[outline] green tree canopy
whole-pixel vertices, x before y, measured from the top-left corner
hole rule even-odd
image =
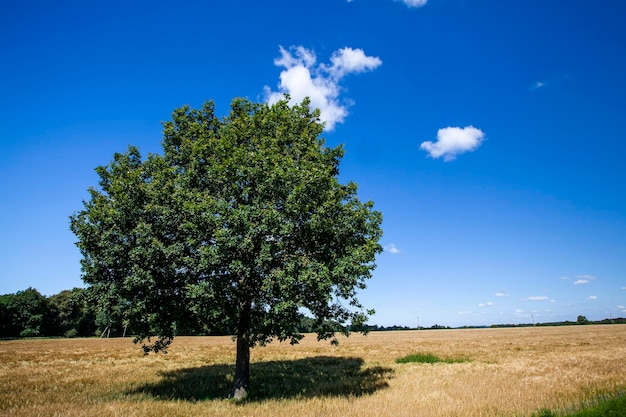
[[[25,290],[12,294],[8,294],[0,296],[0,317],[2,321],[0,325],[0,337],[23,337],[46,336],[53,334],[54,328],[47,298],[34,289],[30,287]]]
[[[71,290],[64,290],[48,298],[51,311],[54,315],[55,319],[56,334],[68,337],[83,336],[93,336],[96,332],[96,317],[94,309],[89,305],[88,294],[88,290],[81,288],[74,288]]]
[[[172,120],[164,123],[163,154],[142,158],[137,148],[131,146],[124,154],[115,154],[112,163],[95,169],[100,177],[99,188],[91,188],[83,210],[71,215],[71,230],[77,235],[84,279],[111,320],[130,324],[146,352],[165,350],[175,335],[192,323],[202,323],[206,331],[220,331],[231,326],[237,339],[235,398],[244,398],[248,387],[250,347],[277,339],[296,343],[303,337],[298,330],[303,316],[310,315],[318,338],[335,340],[335,331],[348,334],[350,326],[362,326],[370,312],[364,309],[356,298],[375,266],[375,255],[381,251],[381,213],[373,209],[373,202],[359,202],[355,183],[340,184],[338,177],[343,147],[329,147],[324,144],[318,110],[310,111],[308,100],[291,108],[285,99],[273,105],[254,103],[244,99],[234,99],[228,116],[217,118],[211,101],[198,110],[183,107],[172,112]]]

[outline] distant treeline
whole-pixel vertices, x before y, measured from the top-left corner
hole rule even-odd
[[[489,326],[493,328],[516,327],[537,327],[560,326],[578,325],[605,324],[626,324],[626,318],[623,318],[607,318],[600,320],[595,321],[587,320],[568,321],[558,322],[534,323],[512,324],[496,324]]]
[[[411,330],[426,330],[449,329],[452,327],[435,324],[434,326],[428,327],[420,326],[419,329],[416,327],[403,326],[395,325],[390,326],[366,325],[364,330],[371,331],[388,331]]]
[[[80,337],[133,335],[132,324],[112,321],[111,316],[97,309],[96,304],[90,297],[89,289],[77,288],[63,291],[47,298],[32,287],[13,294],[0,295],[0,338],[43,337]],[[496,324],[489,326],[464,326],[460,328],[555,326],[597,324],[626,324],[626,318],[613,318],[590,322],[585,316],[578,316],[576,321],[516,324]],[[225,327],[218,332],[207,333],[202,323],[189,322],[177,330],[179,335],[234,335],[235,325]],[[355,331],[382,331],[415,330],[417,327],[365,325],[364,327],[351,329]],[[308,333],[313,331],[314,322],[312,318],[304,317],[298,327],[299,332]],[[430,327],[420,327],[420,329],[450,329],[451,327],[436,324]]]
[[[96,310],[88,300],[87,290],[79,288],[64,291],[50,297],[45,297],[35,289],[29,288],[14,294],[0,295],[0,337],[5,338],[52,336],[74,337],[95,335],[98,328]]]

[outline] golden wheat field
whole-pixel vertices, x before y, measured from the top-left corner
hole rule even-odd
[[[175,340],[168,354],[144,356],[139,346],[133,344],[130,339],[69,339],[0,341],[0,416],[256,416],[279,415],[315,416],[525,416],[544,408],[558,410],[571,409],[605,394],[623,390],[626,386],[626,325],[591,325],[584,326],[495,329],[373,332],[366,336],[354,334],[335,347],[308,334],[299,345],[275,343],[252,350],[251,400],[241,405],[227,399],[234,367],[235,344],[230,337],[180,337]],[[416,352],[430,352],[443,358],[466,357],[472,361],[460,363],[396,363],[397,358]]]

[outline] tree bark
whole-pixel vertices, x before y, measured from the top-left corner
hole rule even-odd
[[[251,303],[247,301],[240,302],[240,313],[237,331],[237,348],[233,398],[237,401],[241,401],[247,399],[249,385],[250,371],[250,333]]]

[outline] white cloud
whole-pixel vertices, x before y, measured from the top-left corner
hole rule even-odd
[[[595,280],[596,278],[595,276],[588,274],[580,274],[582,275],[577,275],[576,278],[579,278],[572,284],[579,285],[586,284],[590,282],[591,280]]]
[[[362,49],[354,49],[347,47],[334,52],[330,58],[332,64],[329,68],[324,65],[320,65],[320,68],[324,68],[334,79],[339,79],[350,73],[359,73],[373,70],[382,64],[382,61],[377,57],[366,56]]]
[[[516,309],[515,312],[517,314],[519,314],[524,313],[524,310],[520,309]]]
[[[432,158],[444,157],[444,161],[451,161],[455,159],[457,155],[467,152],[473,151],[479,147],[485,137],[484,132],[472,126],[468,126],[464,128],[456,127],[447,127],[438,130],[436,142],[426,141],[420,144],[420,148],[426,150]]]
[[[582,275],[577,275],[577,278],[585,280],[595,280],[596,278],[595,276],[588,274],[580,274]]]
[[[626,287],[622,287],[621,290],[626,290]]]
[[[533,301],[544,301],[549,299],[549,297],[545,296],[532,296],[528,297],[528,300]]]
[[[495,304],[492,302],[487,302],[485,303],[481,303],[477,306],[480,307],[487,307],[492,306]]]
[[[567,74],[553,74],[553,75],[545,77],[542,79],[532,83],[530,86],[530,91],[534,91],[546,88],[552,88],[560,85],[567,81],[571,77]]]
[[[308,50],[302,46],[293,47],[289,48],[293,51],[294,55],[293,55],[281,46],[279,48],[282,57],[274,59],[274,64],[277,66],[281,66],[286,68],[290,68],[301,64],[306,67],[310,67],[316,63],[316,57],[313,51]]]
[[[588,297],[587,300],[596,300],[599,298],[596,296],[592,295]]]
[[[617,308],[620,309],[626,309],[626,306],[620,305],[618,305]]]
[[[507,293],[497,292],[499,293],[493,294],[497,297],[507,297],[510,295]]]
[[[569,277],[565,276],[560,277],[561,280],[569,280]]]
[[[424,6],[425,5],[426,5],[428,0],[394,0],[397,1],[401,1],[406,5],[409,7],[415,7],[415,8]]]
[[[347,74],[360,73],[373,70],[383,63],[378,57],[366,56],[362,49],[343,48],[336,51],[332,54],[329,65],[317,64],[317,58],[314,52],[301,46],[292,47],[288,50],[280,46],[280,52],[281,56],[274,60],[274,65],[285,68],[280,74],[280,81],[278,85],[278,91],[272,91],[267,85],[265,89],[266,101],[271,104],[275,103],[284,97],[284,93],[290,95],[292,104],[299,103],[306,97],[310,98],[312,108],[319,108],[321,112],[320,119],[326,123],[325,130],[332,131],[337,123],[342,123],[348,114],[348,103],[339,100],[341,89],[339,83]]]
[[[531,85],[531,90],[535,90],[540,89],[546,86],[547,83],[543,81],[539,81],[534,83]]]
[[[387,245],[384,248],[385,251],[393,254],[397,254],[401,252],[400,251],[396,246],[396,245],[392,243]]]

